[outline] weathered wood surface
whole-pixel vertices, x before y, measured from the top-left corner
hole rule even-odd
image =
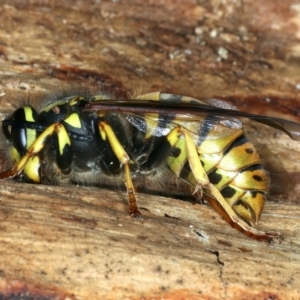
[[[3,299],[19,299],[17,294],[50,299],[299,299],[300,265],[300,233],[299,185],[284,197],[272,199],[278,202],[268,202],[258,227],[263,230],[281,232],[285,238],[282,244],[269,245],[251,240],[230,227],[209,207],[157,196],[139,195],[139,205],[144,215],[144,223],[131,220],[127,214],[126,194],[118,191],[108,191],[90,187],[57,187],[28,185],[5,181],[1,183],[0,200],[0,294]],[[1,80],[0,93],[1,116],[3,117],[24,101],[40,99],[41,94],[60,89],[67,83],[78,83],[95,87],[103,83],[110,89],[117,89],[119,93],[125,93],[128,88],[141,88],[153,91],[158,90],[201,98],[215,96],[224,97],[244,111],[276,115],[299,120],[300,105],[298,99],[300,79],[299,64],[299,4],[292,1],[209,1],[202,4],[196,1],[152,1],[133,0],[116,2],[60,1],[30,1],[30,6],[22,1],[0,1],[0,76]],[[266,141],[283,162],[297,184],[299,177],[300,146],[282,135],[270,135],[269,130],[262,130],[256,136],[259,141]]]
[[[139,195],[139,204],[144,215],[144,223],[132,221],[126,213],[127,209],[126,195],[116,192],[80,187],[64,188],[60,187],[19,185],[4,183],[1,189],[1,253],[0,260],[2,275],[6,280],[18,280],[37,285],[45,289],[58,288],[57,293],[72,294],[77,299],[219,299],[279,299],[299,299],[298,285],[300,278],[299,205],[267,203],[259,228],[267,230],[278,230],[286,237],[281,245],[270,245],[253,241],[231,228],[210,208],[167,198]]]

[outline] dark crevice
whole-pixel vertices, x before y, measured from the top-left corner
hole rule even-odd
[[[199,231],[195,230],[194,231],[196,234],[197,235],[202,238],[204,238],[204,237]]]
[[[220,266],[219,277],[222,283],[224,288],[224,293],[226,299],[227,297],[226,298],[227,293],[227,287],[223,280],[222,276],[223,274],[223,268],[225,265],[225,263],[220,260],[220,252],[216,250],[211,250],[207,249],[208,252],[215,255],[217,260],[217,262]]]
[[[216,255],[217,259],[217,261],[223,268],[224,264],[220,259],[220,256],[219,251],[208,250],[209,252],[215,255]]]

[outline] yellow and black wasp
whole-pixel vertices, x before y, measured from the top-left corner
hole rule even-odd
[[[242,123],[239,118],[249,118],[283,131],[296,140],[300,140],[300,124],[282,119],[249,114],[238,111],[224,101],[211,99],[202,101],[188,97],[158,92],[137,95],[125,100],[104,92],[93,94],[76,92],[72,95],[64,95],[44,104],[38,110],[29,105],[19,108],[9,117],[2,122],[3,133],[9,142],[11,156],[15,165],[7,171],[0,173],[0,179],[19,177],[29,182],[40,183],[45,182],[58,183],[65,180],[72,182],[86,182],[98,184],[117,181],[125,182],[128,195],[130,216],[140,216],[135,197],[135,180],[142,178],[160,180],[161,174],[167,170],[174,176],[187,183],[198,197],[204,195],[229,223],[249,236],[261,240],[281,239],[280,234],[263,232],[254,228],[260,217],[269,188],[269,178],[256,149],[245,135]]]

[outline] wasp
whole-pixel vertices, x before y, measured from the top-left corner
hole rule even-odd
[[[149,180],[167,180],[161,174],[167,172],[190,186],[192,193],[199,199],[204,198],[234,227],[253,238],[270,242],[274,239],[282,240],[280,234],[260,231],[255,228],[263,209],[270,186],[268,172],[265,170],[259,153],[244,132],[241,118],[248,118],[283,131],[295,140],[300,140],[300,124],[283,119],[245,113],[237,110],[226,102],[215,99],[199,100],[189,97],[157,92],[136,95],[126,100],[111,93],[101,92],[94,94],[76,92],[71,95],[62,95],[35,108],[29,105],[19,108],[10,116],[2,121],[3,132],[9,144],[9,152],[15,166],[0,174],[0,179],[16,177],[31,183],[49,182],[55,184],[63,182],[91,182],[98,185],[123,181],[127,190],[130,215],[134,217],[142,216],[137,207],[135,182],[142,178]]]

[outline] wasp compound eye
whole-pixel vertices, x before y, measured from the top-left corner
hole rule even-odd
[[[30,123],[35,124],[37,117],[37,113],[33,108],[29,106],[25,106],[16,110],[13,114],[11,118],[3,121],[2,125],[3,131],[6,137],[11,141],[12,145],[17,151],[21,155],[25,154],[26,151],[35,139],[36,135],[35,129],[28,128],[26,125],[29,121]]]
[[[23,127],[18,124],[16,124],[11,126],[11,138],[12,144],[21,155],[25,154],[27,147],[27,143],[26,128]]]

